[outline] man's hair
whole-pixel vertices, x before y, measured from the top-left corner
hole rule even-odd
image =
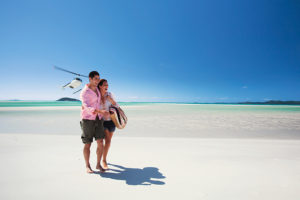
[[[98,75],[99,76],[100,76],[98,72],[97,71],[93,71],[89,73],[89,78],[91,78],[91,79]]]

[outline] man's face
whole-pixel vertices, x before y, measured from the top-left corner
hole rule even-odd
[[[89,78],[90,82],[90,84],[94,86],[98,86],[98,85],[100,81],[100,76],[97,75],[92,78]]]

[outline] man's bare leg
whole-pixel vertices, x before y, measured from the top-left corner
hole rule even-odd
[[[93,169],[92,171],[89,161],[90,155],[90,150],[91,144],[84,144],[83,152],[86,166],[87,173],[93,173]]]
[[[102,164],[104,169],[108,169],[107,161],[106,157],[107,159],[107,155],[111,144],[111,140],[113,135],[113,132],[109,132],[106,128],[105,133],[105,143],[104,147],[103,156]]]
[[[96,169],[100,170],[100,172],[104,172],[105,171],[102,167],[100,163],[103,152],[103,139],[99,139],[95,141],[97,141],[97,151],[96,149],[97,157],[97,162]]]

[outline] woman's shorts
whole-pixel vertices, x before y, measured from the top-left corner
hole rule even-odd
[[[104,127],[104,131],[106,129],[110,132],[114,132],[116,127],[112,120],[108,121],[104,121],[103,125]]]

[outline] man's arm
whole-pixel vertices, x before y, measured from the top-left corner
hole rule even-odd
[[[90,114],[91,114],[91,115],[96,113],[97,111],[98,110],[94,108],[91,104],[90,99],[90,95],[87,91],[83,91],[80,96],[80,97],[82,104],[83,108]]]

